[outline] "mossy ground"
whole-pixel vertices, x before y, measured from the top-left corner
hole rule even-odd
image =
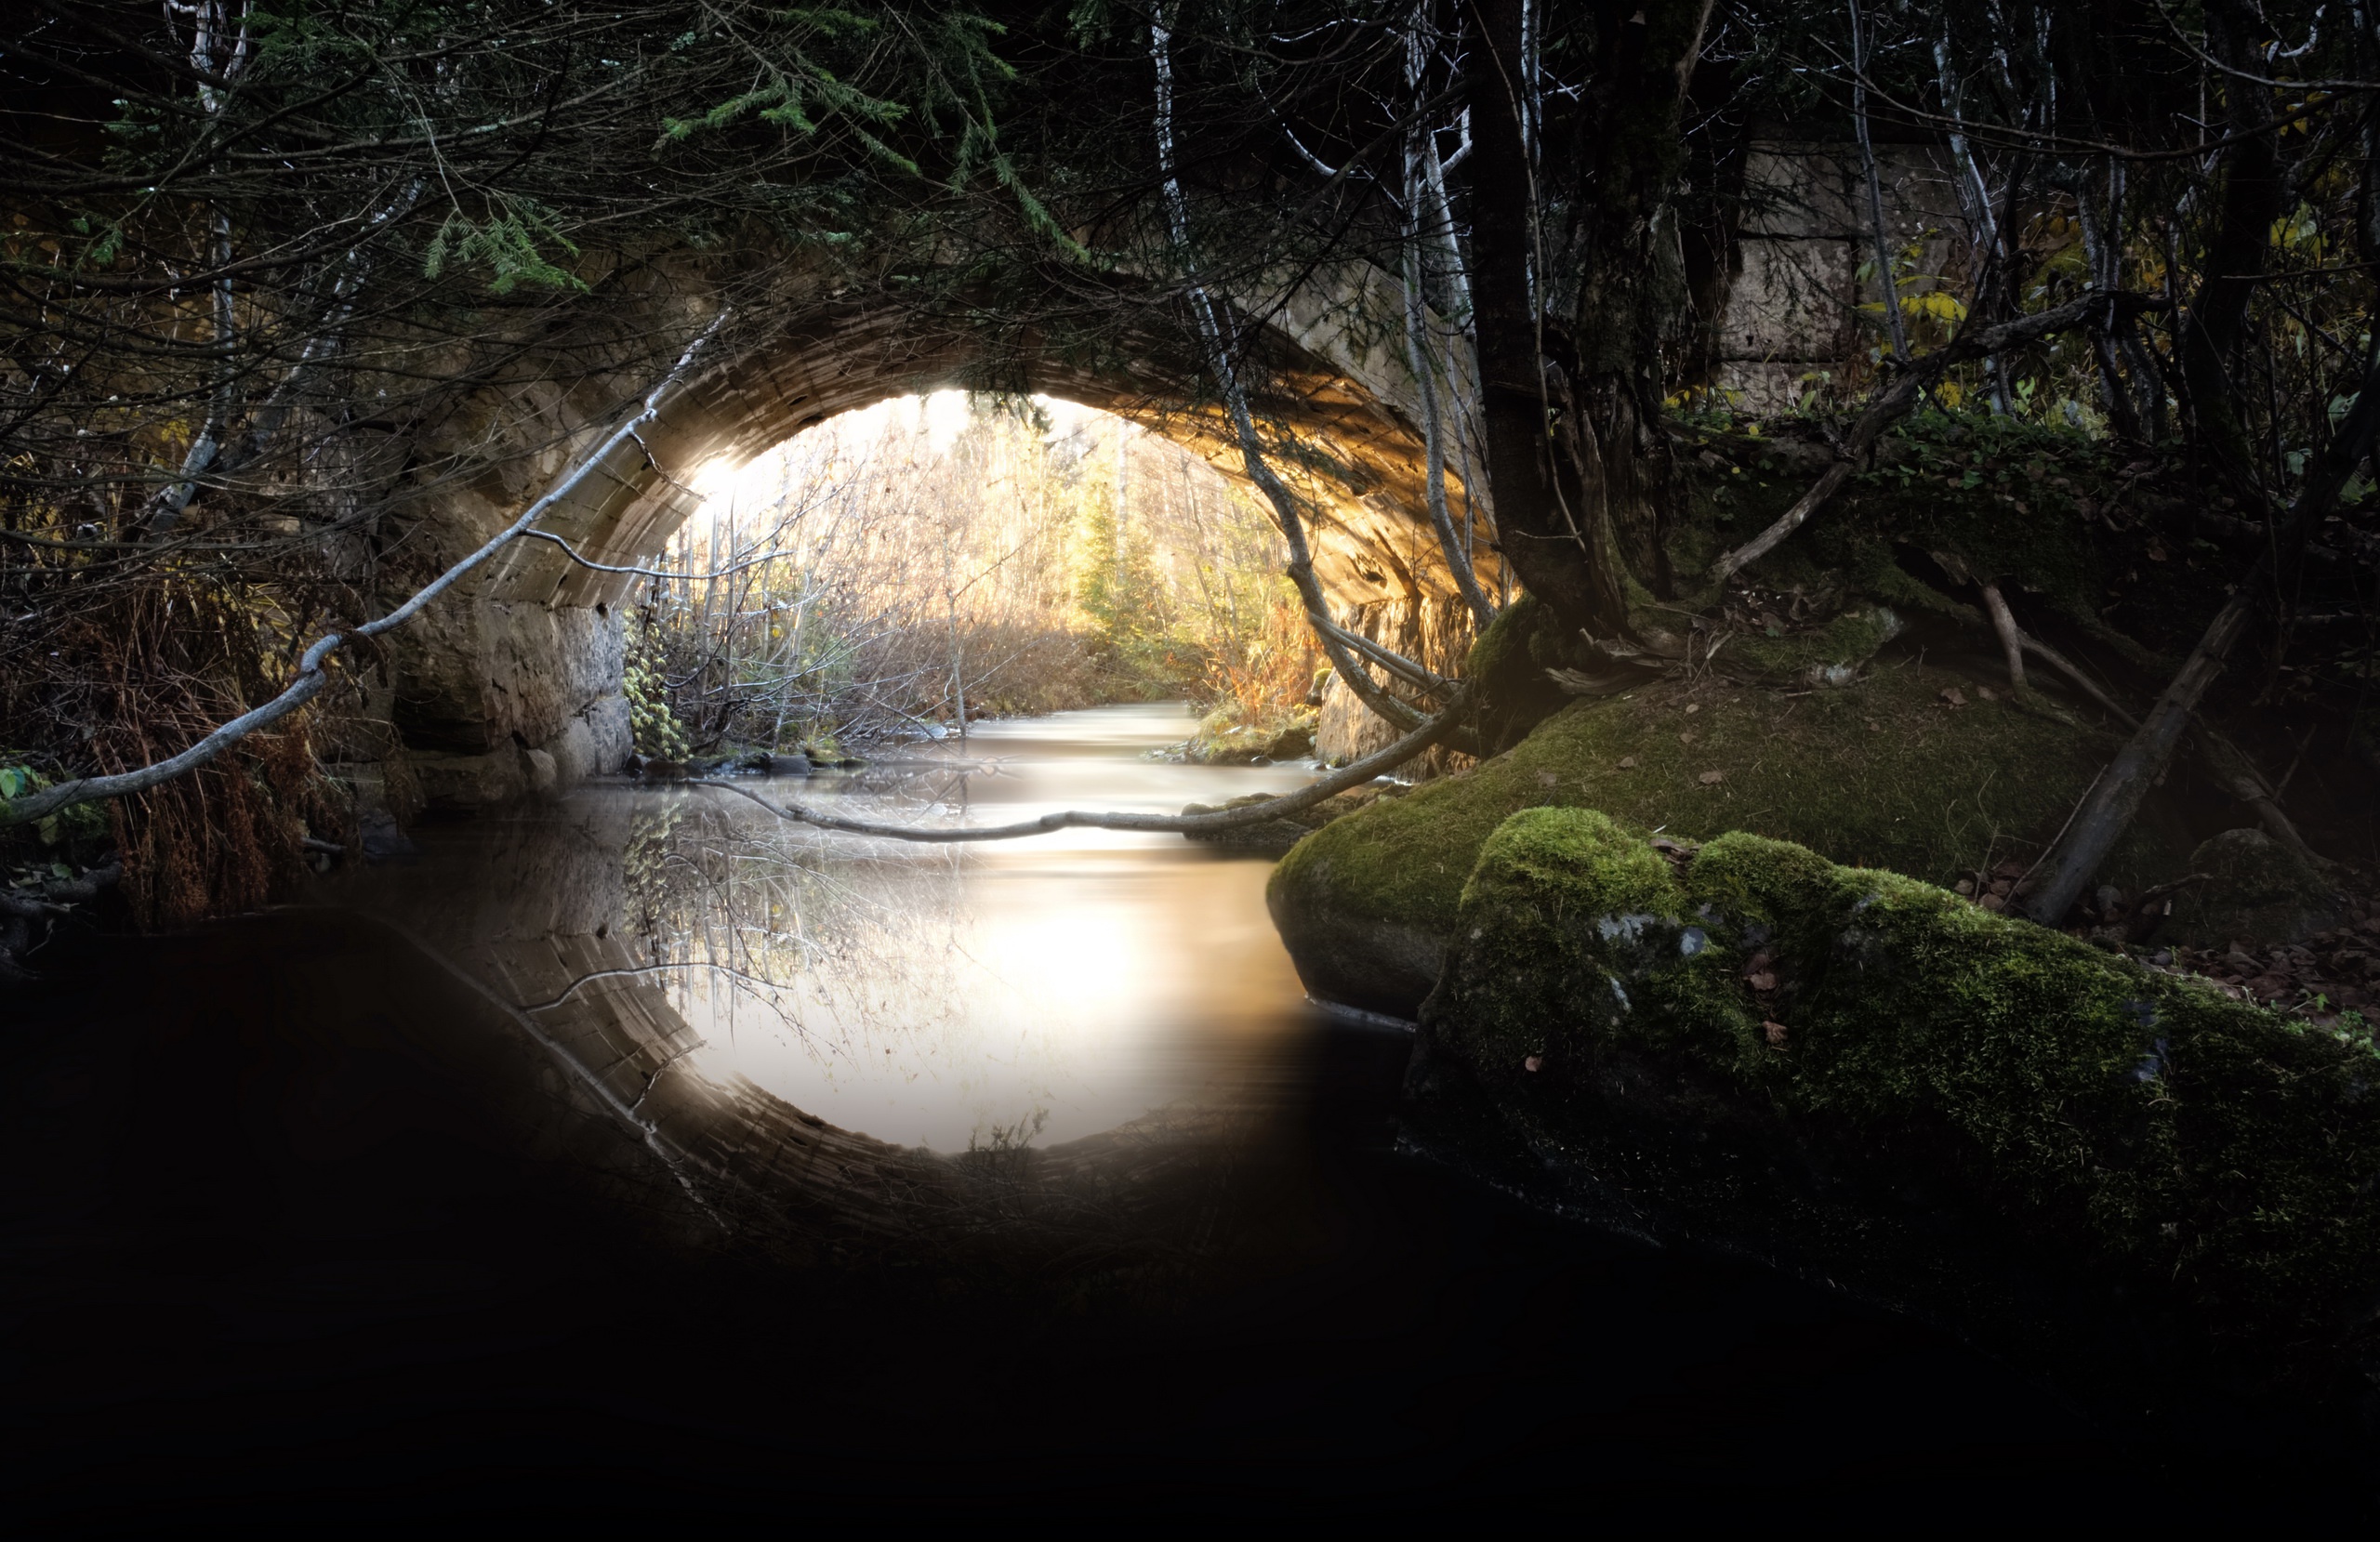
[[[1328,826],[1292,850],[1274,877],[1276,901],[1331,905],[1352,915],[1442,931],[1451,929],[1461,888],[1488,836],[1513,812],[1538,806],[1598,808],[1634,831],[1700,839],[1736,829],[1794,841],[1849,863],[1885,868],[1941,883],[2013,856],[2028,860],[2058,830],[2116,741],[2056,708],[1983,697],[1976,677],[1911,658],[1879,664],[1850,686],[1790,693],[1721,680],[1659,680],[1620,697],[1579,701],[1546,721],[1510,752]],[[2161,877],[2190,843],[2157,825],[2156,814],[2117,858],[2114,882]],[[1967,705],[1952,705],[1944,692],[1956,690]]]
[[[1611,1121],[1613,1102],[1662,1103],[1699,1132],[1758,1126],[1767,1142],[1857,1167],[1884,1193],[1916,1178],[1947,1188],[2071,1271],[2109,1271],[2151,1298],[2179,1302],[2208,1338],[2274,1358],[2251,1375],[2320,1382],[2372,1351],[2380,1285],[2380,1057],[2360,1023],[2322,1030],[1980,907],[1898,874],[1834,865],[1804,848],[1742,834],[1726,835],[1675,863],[1593,810],[1532,810],[1505,820],[1487,842],[1461,895],[1458,944],[1423,1021],[1431,1055],[1455,1066],[1544,1153],[1558,1153]],[[1699,1088],[1698,1107],[1677,1102],[1684,1084]]]

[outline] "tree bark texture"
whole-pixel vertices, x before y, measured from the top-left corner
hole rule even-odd
[[[1577,524],[1560,506],[1548,427],[1548,400],[1532,275],[1536,263],[1535,187],[1519,112],[1524,11],[1530,0],[1488,0],[1481,7],[1485,46],[1473,90],[1473,274],[1484,448],[1501,550],[1526,587],[1572,626],[1609,626],[1625,612],[1615,583]]]

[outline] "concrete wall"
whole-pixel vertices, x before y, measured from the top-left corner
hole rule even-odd
[[[1747,156],[1744,212],[1736,234],[1733,279],[1717,322],[1713,385],[1745,412],[1769,414],[1792,409],[1815,384],[1863,380],[1871,372],[1870,353],[1883,339],[1881,310],[1859,320],[1858,306],[1881,302],[1884,288],[1873,278],[1860,284],[1857,273],[1873,261],[1869,205],[1855,146],[1824,143],[1767,142],[1753,145]],[[1966,258],[1966,223],[1947,151],[1926,146],[1876,146],[1888,242],[1897,257],[1914,244],[1916,281],[1903,276],[1903,294],[1924,293],[1944,275],[1963,275]]]

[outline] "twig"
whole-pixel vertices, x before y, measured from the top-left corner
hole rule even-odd
[[[1893,372],[1871,397],[1847,433],[1836,457],[1816,483],[1776,521],[1743,546],[1722,555],[1709,568],[1709,578],[1720,584],[1783,542],[1836,493],[1886,428],[1911,410],[1925,390],[1954,364],[1999,353],[2045,336],[2088,324],[2121,309],[2145,309],[2150,303],[2146,297],[2127,293],[2095,290],[2052,310],[1978,330],[1965,326],[1950,344]]]
[[[1996,582],[1987,581],[1979,586],[1986,608],[2002,645],[2012,688],[2020,692],[2027,686],[2023,662],[2024,636]]]

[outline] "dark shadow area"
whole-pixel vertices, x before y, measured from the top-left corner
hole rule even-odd
[[[1161,1207],[1170,1263],[1020,1270],[889,1250],[786,1267],[740,1253],[612,1141],[530,1118],[469,1073],[471,1057],[510,1055],[506,1019],[378,925],[333,913],[286,912],[166,941],[109,943],[10,1003],[4,1054],[8,1508],[23,1521],[97,1527],[192,1513],[356,1523],[424,1515],[792,1513],[1015,1505],[1117,1514],[1373,1509],[1589,1500],[1604,1514],[1816,1513],[1882,1520],[1927,1512],[2159,1522],[2339,1515],[2354,1496],[2317,1475],[2237,1462],[2189,1431],[2109,1433],[1940,1336],[1743,1263],[1658,1249],[1541,1213],[1397,1147],[1394,1113],[1406,1041],[1323,1025],[1276,1047],[1207,1205]]]

